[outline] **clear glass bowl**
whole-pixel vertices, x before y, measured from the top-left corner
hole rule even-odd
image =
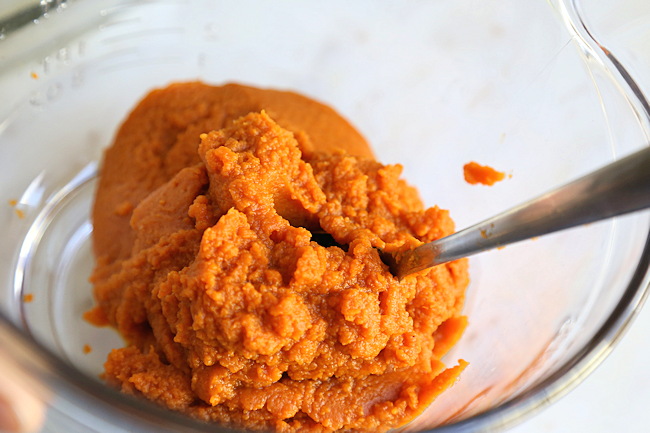
[[[5,25],[0,35],[0,185],[0,222],[4,235],[0,250],[0,327],[5,357],[29,374],[48,406],[45,431],[220,431],[110,390],[97,378],[108,351],[122,342],[114,332],[89,325],[81,316],[93,303],[88,277],[92,268],[90,210],[100,155],[128,111],[148,90],[176,81],[201,80],[216,84],[233,82],[298,91],[335,107],[369,139],[380,162],[404,164],[404,177],[419,188],[425,203],[450,209],[459,229],[574,178],[646,144],[650,127],[644,83],[633,81],[650,68],[634,54],[634,31],[648,27],[634,12],[644,2],[505,1],[437,0],[403,4],[389,1],[275,2],[78,0],[39,3],[48,12],[27,25]],[[452,362],[461,357],[471,362],[459,381],[404,431],[492,431],[512,425],[572,388],[603,359],[644,300],[649,282],[650,222],[646,211],[507,247],[471,258],[471,281],[465,309],[471,323],[464,337],[448,356]],[[508,172],[508,179],[490,188],[466,184],[462,176],[462,164],[474,160]]]

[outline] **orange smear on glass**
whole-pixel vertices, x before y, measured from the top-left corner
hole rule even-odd
[[[25,214],[23,210],[17,208],[18,202],[16,199],[12,199],[8,201],[9,205],[14,208],[14,211],[18,218],[23,219],[25,216]]]
[[[465,180],[470,184],[481,184],[490,186],[497,182],[502,181],[505,177],[505,172],[500,172],[488,166],[481,165],[475,162],[471,162],[463,166]]]

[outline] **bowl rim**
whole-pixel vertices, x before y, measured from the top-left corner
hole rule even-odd
[[[554,370],[551,374],[528,389],[496,406],[465,419],[420,432],[433,433],[452,433],[502,430],[520,422],[564,396],[586,378],[612,351],[642,307],[650,291],[650,230],[646,236],[642,253],[626,289],[613,310],[594,335],[569,359]],[[109,420],[118,418],[126,422],[135,422],[139,431],[210,432],[231,432],[240,431],[213,424],[208,424],[162,408],[149,401],[124,394],[82,374],[48,349],[40,345],[0,310],[0,339],[6,347],[11,347],[10,360],[21,368],[32,372],[49,389],[56,389],[58,397],[74,402],[83,402],[85,406],[101,405],[102,411],[97,417]],[[639,118],[650,124],[650,103],[634,79],[613,53],[603,46],[592,33],[580,9],[580,0],[548,0],[574,41],[617,79],[624,95],[633,106]],[[640,124],[648,137],[650,133],[646,125]],[[124,415],[135,415],[139,418],[125,419]],[[164,421],[164,427],[160,427],[160,420]]]

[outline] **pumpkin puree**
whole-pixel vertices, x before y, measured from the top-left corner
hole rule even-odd
[[[466,182],[473,185],[480,184],[490,186],[505,179],[505,173],[496,170],[489,166],[481,165],[473,161],[466,164],[463,167],[464,178]]]
[[[96,268],[92,278],[97,306],[86,316],[95,323],[113,325],[125,339],[127,346],[112,350],[105,365],[105,380],[131,394],[139,395],[202,420],[256,430],[269,429],[281,432],[380,431],[403,425],[422,411],[438,394],[453,384],[466,363],[446,369],[440,359],[461,335],[467,321],[460,314],[468,279],[466,260],[459,260],[398,281],[381,261],[377,249],[400,251],[449,234],[455,229],[447,211],[435,207],[424,209],[416,191],[400,178],[401,166],[376,163],[364,138],[330,108],[294,93],[230,85],[215,87],[199,83],[178,83],[148,94],[126,119],[105,155],[93,213]]]

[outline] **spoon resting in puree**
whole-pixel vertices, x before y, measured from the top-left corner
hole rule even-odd
[[[127,393],[138,395],[199,419],[252,430],[299,431],[381,431],[407,424],[456,380],[466,364],[465,360],[448,369],[440,360],[461,336],[467,321],[461,313],[469,275],[465,258],[398,281],[380,259],[378,249],[390,252],[406,250],[453,233],[455,227],[446,210],[423,207],[416,190],[400,178],[401,166],[376,163],[364,138],[331,108],[295,93],[258,89],[233,84],[217,87],[196,83],[177,83],[149,93],[126,118],[104,158],[93,213],[93,239],[97,265],[92,277],[96,307],[85,315],[91,322],[113,326],[124,338],[126,346],[112,350],[105,364],[104,380]],[[320,242],[325,232],[334,242]]]

